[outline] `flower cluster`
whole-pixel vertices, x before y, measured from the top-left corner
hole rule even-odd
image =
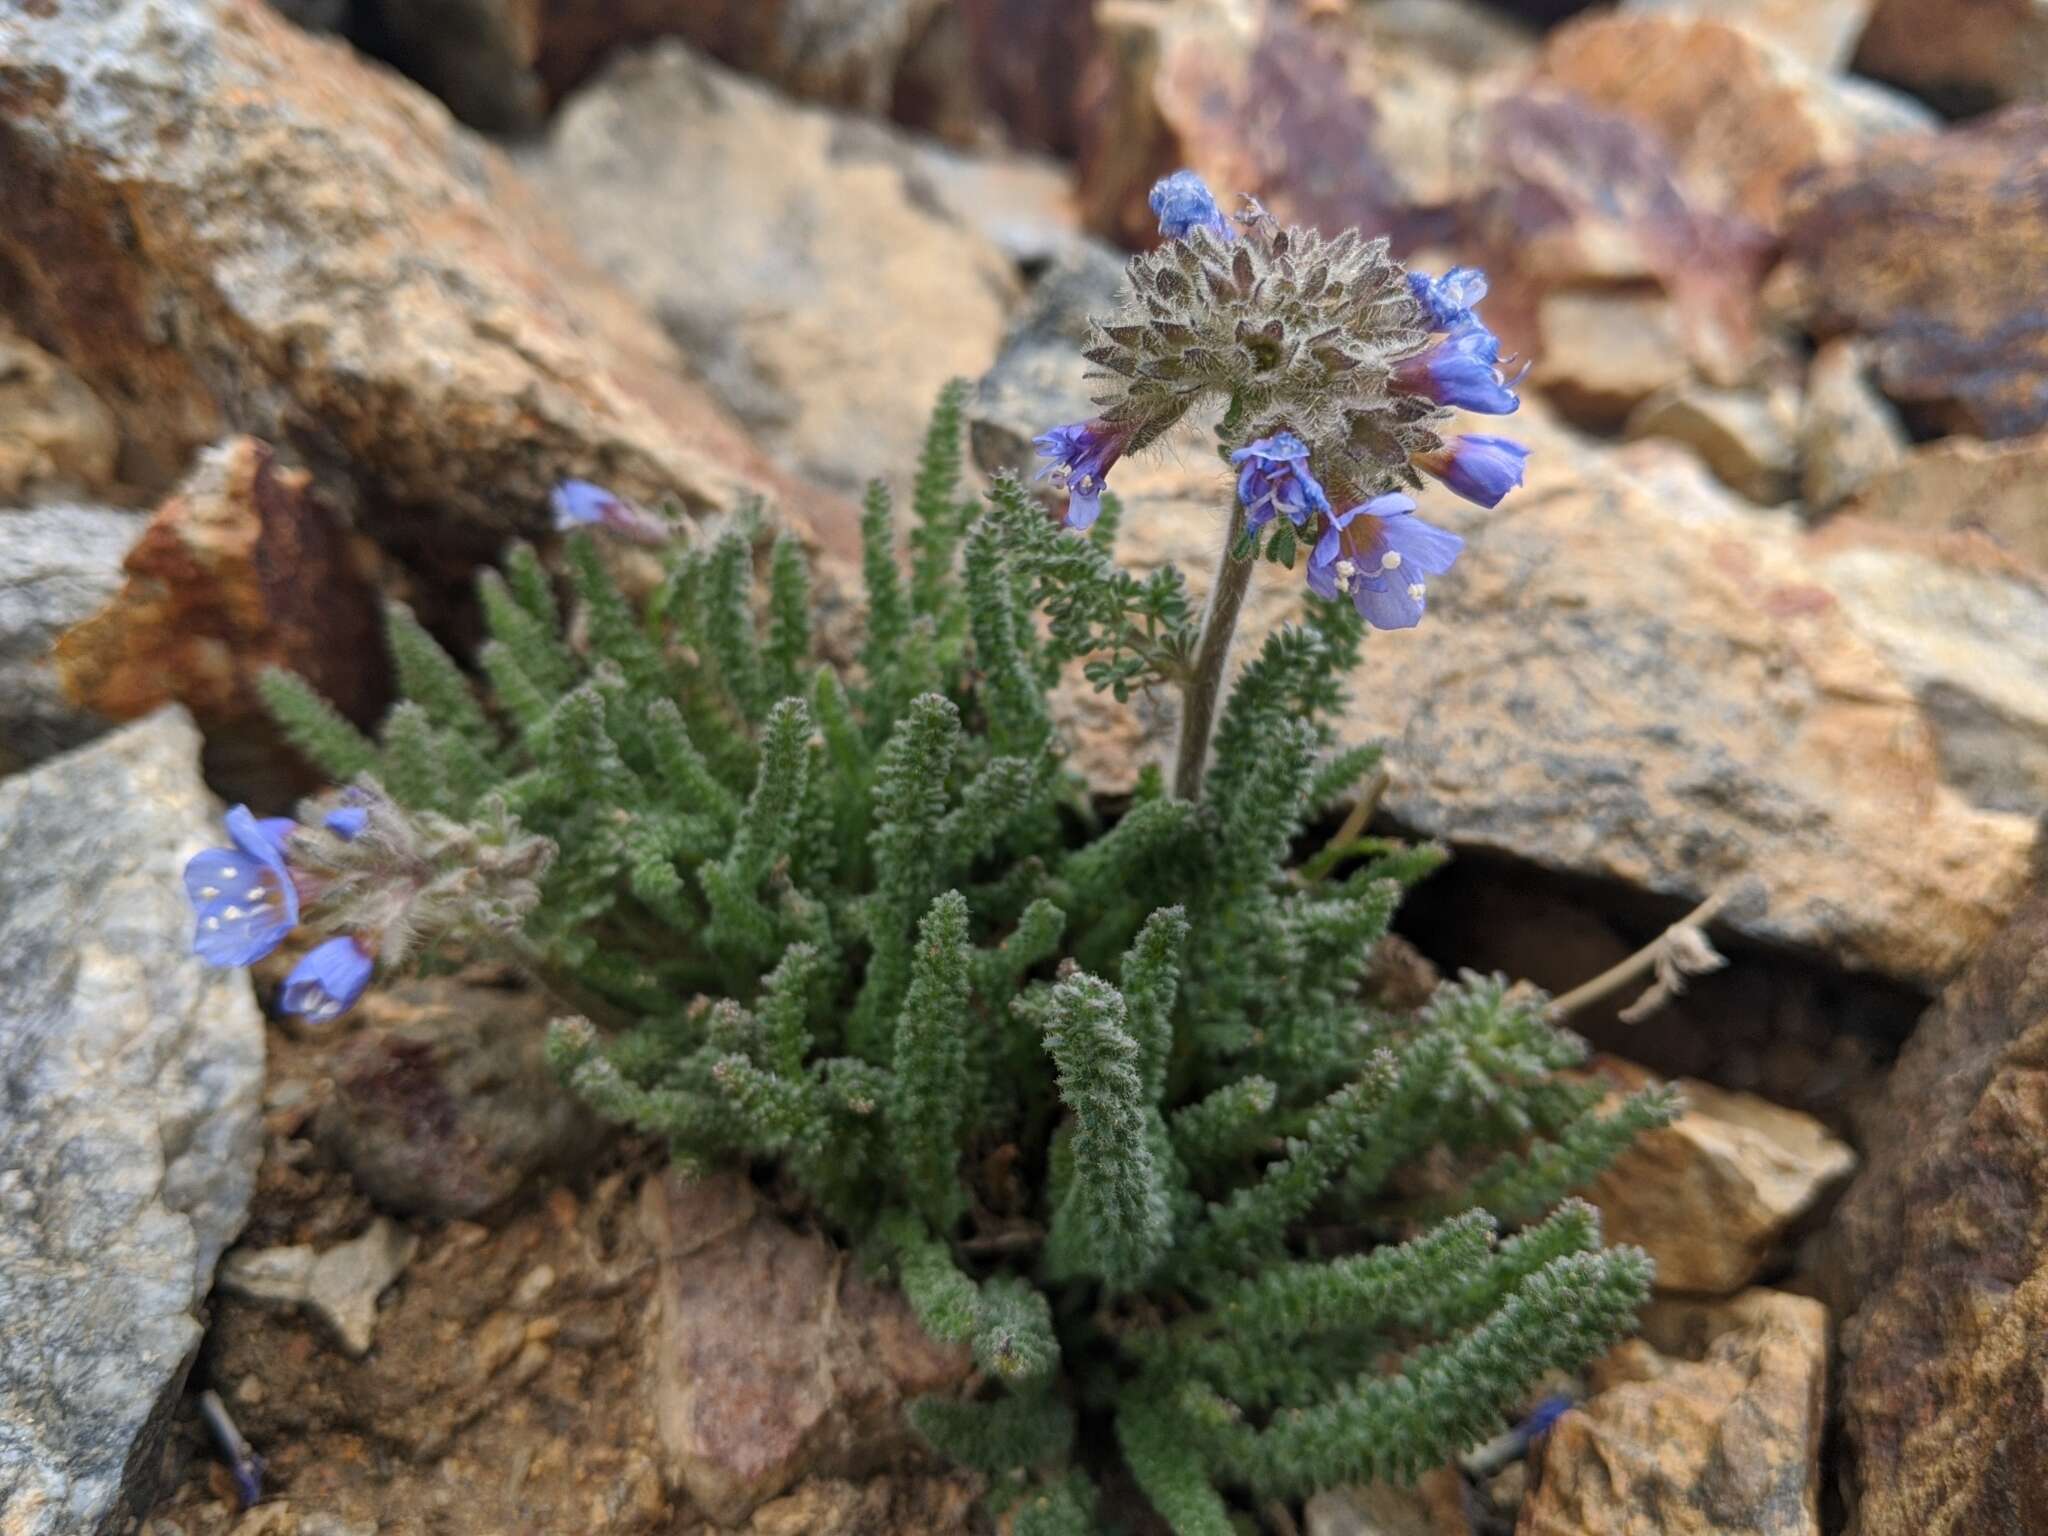
[[[289,818],[256,818],[246,806],[235,806],[224,818],[230,846],[205,849],[188,861],[183,879],[196,913],[194,952],[207,963],[226,969],[251,965],[279,949],[310,908],[321,908],[320,927],[334,932],[298,960],[279,991],[279,1010],[320,1025],[353,1007],[369,985],[380,959],[396,966],[422,938],[514,932],[539,898],[538,882],[555,852],[549,841],[523,834],[500,807],[490,808],[480,826],[463,826],[427,813],[408,813],[367,781],[314,809],[310,824]]]
[[[1375,628],[1412,628],[1425,612],[1427,578],[1448,570],[1463,547],[1461,538],[1420,519],[1410,495],[1428,474],[1465,499],[1492,509],[1522,480],[1528,449],[1510,438],[1481,434],[1441,436],[1435,428],[1455,409],[1502,416],[1517,410],[1520,378],[1476,310],[1488,290],[1483,272],[1460,266],[1439,277],[1403,271],[1386,253],[1386,242],[1282,228],[1254,205],[1233,224],[1195,173],[1182,170],[1156,184],[1149,199],[1167,244],[1130,264],[1131,296],[1120,314],[1096,325],[1088,357],[1107,386],[1096,418],[1053,428],[1035,440],[1053,487],[1068,494],[1066,524],[1081,530],[1096,521],[1109,472],[1121,456],[1156,439],[1205,396],[1227,403],[1223,432],[1252,549],[1271,524],[1286,523],[1274,555],[1290,565],[1297,543],[1310,543],[1307,585],[1326,599],[1346,596]]]

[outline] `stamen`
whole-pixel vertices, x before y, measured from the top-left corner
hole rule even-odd
[[[1407,587],[1407,595],[1412,599],[1419,601],[1424,597],[1426,589],[1424,583],[1418,582]]]
[[[220,928],[221,922],[220,917],[210,915],[205,920],[204,926],[210,931],[216,931]]]
[[[200,888],[200,895],[202,900],[211,900],[220,894],[219,888],[211,885]]]
[[[222,910],[221,917],[228,921],[236,921],[244,915],[243,911],[239,906],[231,905]]]
[[[1382,555],[1380,561],[1380,569],[1389,571],[1399,569],[1402,564],[1402,557],[1397,551],[1389,551]]]
[[[235,880],[238,876],[238,870],[233,867],[225,867],[219,871],[219,877],[224,880]]]
[[[259,902],[266,894],[264,886],[259,885],[249,889],[244,898],[253,902]]]

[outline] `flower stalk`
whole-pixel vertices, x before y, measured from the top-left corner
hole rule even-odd
[[[1237,548],[1246,530],[1246,514],[1242,503],[1234,497],[1230,522],[1189,674],[1183,689],[1181,727],[1173,783],[1175,796],[1190,802],[1199,799],[1231,646],[1257,560],[1237,556]]]

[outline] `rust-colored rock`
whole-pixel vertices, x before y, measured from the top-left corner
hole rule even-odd
[[[743,1175],[721,1174],[694,1181],[676,1174],[642,1187],[641,1220],[660,1261],[652,1386],[656,1416],[672,1479],[713,1519],[730,1525],[807,1477],[863,1476],[915,1456],[916,1442],[900,1411],[907,1399],[956,1387],[972,1367],[965,1347],[941,1347],[922,1332],[901,1295],[861,1276],[849,1259],[819,1236],[799,1234],[763,1205]]]
[[[1950,108],[1968,112],[2014,101],[2048,101],[2048,11],[2035,0],[1881,0],[1858,48],[1854,65],[1860,72],[1902,84]]]
[[[1811,1117],[1747,1093],[1731,1093],[1694,1080],[1683,1080],[1686,1109],[1672,1125],[1644,1134],[1613,1166],[1582,1193],[1601,1210],[1607,1238],[1644,1247],[1656,1261],[1659,1291],[1730,1294],[1752,1281],[1816,1204],[1854,1170],[1855,1154]],[[1602,1057],[1597,1070],[1622,1092],[1652,1081],[1651,1075],[1630,1064]]]
[[[953,1536],[972,1527],[972,1511],[977,1491],[971,1477],[957,1475],[950,1477],[878,1477],[862,1485],[839,1479],[816,1479],[756,1509],[744,1530],[746,1536],[891,1536]]]
[[[1993,443],[1958,437],[1915,446],[1863,480],[1860,492],[1844,509],[1845,513],[1912,531],[1979,530],[2041,574],[2048,575],[2048,432],[2025,438]]]
[[[583,264],[498,151],[458,127],[417,88],[335,43],[302,33],[258,0],[110,0],[105,5],[15,5],[0,13],[0,264],[23,332],[72,367],[112,412],[124,439],[123,467],[144,491],[161,495],[200,447],[236,430],[300,447],[307,462],[344,463],[362,488],[365,526],[390,543],[458,565],[495,554],[507,533],[545,526],[547,489],[566,473],[602,479],[651,504],[671,495],[693,513],[730,506],[751,490],[805,506],[686,373],[686,363],[656,324]]]
[[[1623,0],[1623,12],[1664,12],[1711,18],[1739,28],[1790,54],[1813,69],[1836,72],[1846,67],[1879,0]]]
[[[1753,1291],[1715,1307],[1664,1311],[1660,1302],[1645,1319],[1646,1338],[1625,1343],[1592,1371],[1593,1398],[1557,1421],[1543,1442],[1533,1487],[1515,1530],[1522,1536],[1819,1536],[1820,1443],[1826,1411],[1827,1311],[1814,1300],[1771,1291]]]
[[[1543,52],[1542,75],[1604,109],[1617,112],[1655,133],[1675,156],[1679,177],[1702,207],[1739,213],[1771,229],[1781,226],[1790,185],[1815,169],[1849,161],[1864,143],[1895,133],[1923,132],[1929,120],[1921,109],[1814,71],[1730,22],[1672,14],[1624,15],[1599,13],[1576,19],[1552,33]]]
[[[58,643],[55,662],[66,689],[80,704],[114,720],[134,719],[174,699],[209,726],[237,722],[261,714],[254,680],[266,667],[283,666],[308,678],[346,713],[365,720],[380,706],[385,682],[377,607],[365,553],[312,491],[305,471],[281,469],[269,445],[240,436],[203,453],[190,476],[152,517],[124,560],[125,583],[102,610],[75,626]]]
[[[58,360],[0,322],[0,506],[25,497],[44,497],[55,493],[88,494],[103,492],[114,484],[119,441],[111,414],[86,385]]]
[[[2016,107],[1936,136],[1895,140],[1800,187],[1786,227],[1792,276],[1805,301],[1810,327],[1823,338],[1851,332],[1870,338],[1884,391],[1939,429],[1991,438],[2020,436],[2048,429],[2048,328],[2041,281],[2048,232],[2048,106]]]
[[[2048,891],[2034,895],[1920,1023],[1868,1119],[1869,1162],[1837,1212],[1825,1275],[1843,1316],[1842,1411],[1859,1536],[2024,1536],[2048,1528],[2048,1418],[2040,1410],[2042,1381],[2048,1378],[2048,1099],[2042,1092],[2042,1062],[2048,1058]]]

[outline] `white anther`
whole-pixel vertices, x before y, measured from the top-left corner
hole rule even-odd
[[[200,897],[204,900],[211,900],[220,894],[219,888],[214,886],[205,886],[200,889]]]
[[[1426,589],[1423,583],[1417,582],[1407,587],[1407,595],[1412,599],[1419,601],[1423,599]]]
[[[233,880],[237,878],[238,874],[238,870],[233,867],[227,867],[219,870],[219,878],[226,880]]]
[[[205,927],[210,931],[217,931],[220,927],[220,918],[217,916],[208,916],[205,920]]]
[[[244,898],[253,902],[260,902],[266,893],[263,886],[259,885],[249,889]]]
[[[1337,561],[1334,568],[1340,579],[1347,581],[1356,574],[1356,564],[1351,560],[1347,558]]]
[[[236,921],[244,915],[242,910],[239,906],[230,905],[222,910],[221,917],[228,921]]]
[[[1402,557],[1398,552],[1390,551],[1383,554],[1380,561],[1380,569],[1389,571],[1399,569],[1402,564]]]

